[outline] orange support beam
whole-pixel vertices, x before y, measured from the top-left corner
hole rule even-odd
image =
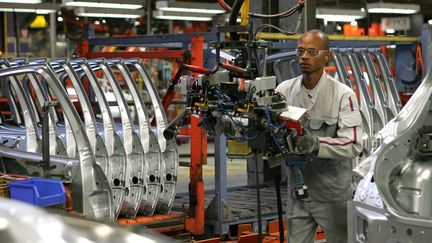
[[[190,129],[186,129],[191,138],[191,162],[190,166],[189,201],[190,210],[189,208],[189,218],[186,219],[185,224],[185,229],[196,235],[203,234],[204,232],[205,217],[204,210],[204,183],[202,177],[202,165],[206,164],[207,158],[207,136],[204,129],[198,126],[200,120],[199,116],[191,114],[190,119]]]

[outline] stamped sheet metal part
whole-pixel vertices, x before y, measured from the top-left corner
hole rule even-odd
[[[175,139],[166,140],[162,133],[168,125],[168,121],[159,96],[158,95],[157,90],[151,77],[148,71],[139,59],[128,59],[124,61],[130,69],[133,68],[137,70],[144,82],[150,97],[154,111],[157,127],[157,135],[160,148],[162,155],[162,166],[161,187],[161,191],[156,209],[157,212],[167,214],[170,210],[173,204],[176,192],[177,177],[179,161],[179,157],[177,145]]]
[[[400,99],[399,93],[398,93],[395,81],[392,74],[391,74],[389,66],[383,53],[379,48],[374,48],[376,49],[370,49],[370,53],[376,58],[379,68],[382,77],[386,88],[386,92],[388,101],[388,105],[392,111],[393,112],[393,116],[396,116],[402,108],[402,103]]]
[[[17,125],[24,125],[25,128],[23,132],[21,128],[16,129],[25,133],[25,143],[21,142],[17,145],[18,149],[30,152],[42,152],[42,145],[37,125],[35,121],[34,115],[31,109],[29,100],[28,99],[21,84],[14,75],[4,75],[1,80],[3,81],[3,87],[8,90],[7,94],[10,95],[8,100],[11,100],[10,105],[17,108],[18,105],[12,101],[16,97],[12,97],[12,90],[13,90],[18,99],[20,108],[22,113],[22,117],[25,122]],[[13,113],[16,112],[15,117],[21,117],[21,115],[18,110],[12,110]],[[2,64],[2,70],[9,69],[9,68]],[[11,130],[7,129],[5,133],[10,134],[7,130]],[[14,130],[12,130],[12,134],[14,134]]]
[[[131,73],[121,59],[111,59],[107,61],[113,71],[119,71],[123,78],[133,99],[134,105],[138,120],[138,133],[140,137],[141,144],[143,145],[145,158],[144,171],[144,188],[142,200],[138,214],[140,215],[151,216],[154,212],[158,201],[160,188],[161,166],[161,153],[158,141],[155,135],[151,130],[151,124],[145,103],[140,93],[136,82],[133,78]]]
[[[387,124],[394,116],[391,111],[388,104],[388,100],[385,94],[387,92],[383,88],[382,81],[376,69],[376,65],[373,61],[368,49],[363,48],[359,50],[358,55],[364,64],[366,71],[367,75],[369,76],[370,84],[373,90],[374,95],[373,99],[376,105],[377,109],[381,106],[382,111],[380,111],[381,115],[383,118],[384,124]]]
[[[82,110],[84,120],[85,130],[96,158],[96,162],[101,166],[110,184],[113,196],[114,210],[115,217],[117,217],[124,199],[125,190],[126,162],[125,153],[119,137],[117,138],[118,144],[114,144],[113,132],[109,133],[110,138],[106,146],[97,125],[96,119],[86,93],[77,73],[67,59],[56,59],[51,61],[52,66],[54,67],[59,78],[63,85],[66,85],[66,80],[70,80],[77,96]]]
[[[34,114],[35,120],[40,122],[42,108],[45,104],[45,102],[52,102],[50,95],[43,88],[39,80],[37,75],[34,73],[29,73],[20,80],[24,89],[25,93],[28,98]],[[49,126],[50,150],[50,155],[66,155],[66,148],[65,144],[61,138],[57,128],[58,122],[57,113],[56,115],[55,107],[51,106],[49,109]],[[10,61],[10,66],[21,66],[31,64],[27,59],[22,59],[16,62],[14,60]],[[31,93],[30,84],[33,89],[35,95],[34,97]]]
[[[336,49],[332,50],[334,56],[340,60],[344,60],[340,62],[336,62],[337,68],[343,70],[342,72],[337,72],[349,76],[340,77],[340,81],[345,81],[346,83],[350,83],[349,87],[357,87],[358,91],[357,97],[359,100],[360,113],[362,118],[363,138],[362,137],[363,144],[363,148],[362,152],[358,157],[357,163],[361,163],[362,160],[368,156],[369,156],[372,150],[372,120],[370,110],[368,106],[368,101],[367,103],[366,98],[363,94],[366,92],[361,92],[361,87],[355,83],[355,78],[353,82],[350,76],[351,76],[347,68],[347,64],[346,64],[341,52]]]
[[[432,163],[432,81],[431,68],[429,67],[426,76],[416,91],[398,115],[387,124],[380,132],[380,145],[370,157],[371,164],[369,172],[357,187],[353,203],[353,241],[362,243],[371,242],[430,242],[432,235],[432,206],[430,194],[432,187]],[[432,50],[428,49],[430,60]]]
[[[370,113],[370,125],[372,133],[372,151],[377,147],[376,139],[378,132],[382,129],[384,125],[384,121],[385,117],[381,107],[377,107],[378,103],[374,102],[374,98],[373,93],[371,94],[368,84],[365,79],[365,76],[363,72],[360,64],[359,59],[354,49],[349,49],[344,51],[347,56],[353,73],[354,80],[361,96],[363,96],[366,103],[366,107],[367,107]]]
[[[144,163],[145,163],[144,150],[138,135],[136,133],[133,128],[133,121],[130,113],[128,109],[127,103],[120,86],[108,64],[106,63],[104,59],[93,59],[88,61],[92,67],[94,72],[96,70],[103,72],[104,77],[108,80],[116,99],[120,111],[122,128],[123,142],[127,160],[127,177],[126,186],[129,182],[129,192],[126,191],[124,203],[127,206],[121,209],[120,215],[124,216],[128,218],[133,218],[137,215],[141,201],[145,185]]]
[[[106,224],[94,221],[66,215],[62,215],[47,211],[22,202],[8,199],[0,198],[0,221],[1,225],[0,236],[3,242],[13,243],[32,242],[59,243],[116,243],[120,242],[125,243],[148,242],[152,243],[159,242],[177,242],[175,240],[149,230],[140,231],[139,235],[134,233],[127,229],[118,226]]]
[[[80,120],[77,112],[68,98],[66,92],[53,72],[47,65],[40,64],[18,67],[14,67],[6,69],[0,70],[0,78],[4,78],[12,76],[23,75],[33,73],[42,75],[51,89],[57,96],[62,109],[70,123],[73,124],[72,129],[77,142],[79,159],[80,161],[79,166],[72,177],[71,189],[73,197],[73,210],[82,213],[87,217],[111,222],[114,218],[112,207],[112,200],[111,191],[105,175],[99,165],[97,164],[89,142],[85,132],[84,126]]]
[[[340,51],[336,48],[335,48],[333,49],[332,50],[333,55],[333,59],[336,65],[336,71],[338,76],[338,80],[352,89],[353,89],[353,85],[350,78],[350,74],[346,68],[343,68],[347,66],[344,59],[343,59]]]
[[[80,82],[86,77],[92,88],[92,91],[95,95],[98,101],[96,104],[98,105],[101,115],[103,124],[101,126],[97,123],[96,125],[98,128],[100,134],[104,138],[104,142],[109,156],[109,177],[112,181],[109,183],[113,183],[115,188],[113,196],[113,200],[121,205],[115,205],[121,208],[115,208],[116,218],[122,209],[127,206],[124,201],[127,193],[129,192],[129,186],[128,181],[131,180],[127,176],[127,159],[122,140],[114,124],[114,120],[103,92],[100,87],[96,76],[86,59],[74,59],[69,61],[75,72],[78,74]],[[86,94],[86,90],[81,86],[83,93]],[[78,86],[73,85],[77,91]],[[92,110],[91,105],[88,109]]]

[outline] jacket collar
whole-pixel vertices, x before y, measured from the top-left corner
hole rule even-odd
[[[315,103],[320,92],[325,86],[326,74],[324,71],[321,77],[314,88],[310,91],[309,92],[310,97],[313,104],[315,104]],[[302,86],[303,75],[301,75],[297,77],[297,78],[294,85],[294,94],[297,96],[301,91],[303,87]]]

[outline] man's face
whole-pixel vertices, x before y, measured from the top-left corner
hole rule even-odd
[[[316,33],[310,33],[300,38],[299,43],[297,49],[297,56],[302,72],[306,74],[311,74],[317,72],[322,73],[326,62],[330,59],[330,52],[325,50],[325,43],[323,39]]]

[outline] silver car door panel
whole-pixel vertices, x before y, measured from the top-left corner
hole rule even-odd
[[[35,122],[34,115],[30,107],[30,103],[21,84],[15,76],[4,76],[4,81],[3,85],[9,88],[14,90],[17,97],[24,121],[26,138],[26,143],[19,147],[24,150],[30,152],[42,152],[42,145],[37,125]],[[10,100],[14,100],[14,97],[11,96],[7,98]],[[12,94],[12,91],[9,93]]]
[[[122,144],[122,153],[124,154],[125,162],[124,166],[125,170],[124,172],[125,178],[124,184],[125,190],[123,203],[120,209],[120,214],[122,215],[127,214],[128,217],[135,217],[140,200],[141,192],[137,188],[135,184],[139,184],[139,180],[142,170],[135,170],[131,171],[130,166],[132,166],[134,159],[131,153],[127,154],[125,143],[126,141],[130,148],[130,139],[122,142],[120,134],[118,133],[107,101],[92,67],[90,65],[86,60],[75,60],[77,59],[71,61],[72,63],[76,63],[80,65],[82,75],[86,75],[97,99],[97,103],[99,106],[101,113],[103,124],[101,131],[104,135],[107,149],[118,153],[120,148],[116,145]],[[112,143],[110,149],[107,143],[108,142]],[[116,170],[121,168],[112,168]],[[76,71],[78,69],[74,67]]]
[[[396,116],[396,114],[398,114],[402,107],[402,105],[399,94],[396,87],[395,81],[390,71],[390,69],[384,55],[380,49],[371,49],[370,52],[377,60],[379,67],[381,75],[385,82],[387,98],[388,100],[388,104],[394,115],[392,116]]]
[[[157,128],[157,135],[162,155],[162,170],[161,183],[162,185],[158,203],[156,209],[157,212],[167,214],[171,209],[175,198],[179,157],[177,145],[175,139],[166,140],[163,133],[168,124],[165,112],[162,108],[163,107],[156,88],[152,79],[146,68],[144,66],[140,59],[128,59],[123,61],[131,68],[133,66],[139,73],[144,82],[152,102],[156,120]]]
[[[356,164],[361,162],[365,158],[369,155],[372,149],[372,136],[369,110],[367,109],[366,102],[364,99],[364,97],[358,94],[359,101],[358,101],[360,108],[360,113],[362,118],[363,138],[362,137],[363,144],[363,148],[362,153],[358,156]],[[343,59],[341,52],[333,49],[333,55],[341,61],[336,62],[337,68],[343,70],[337,73],[341,73],[345,77],[340,77],[340,81],[344,83],[350,83],[350,87],[354,87],[351,80],[350,75],[347,69],[347,65]]]
[[[93,66],[98,66],[108,81],[114,94],[116,100],[120,111],[121,120],[124,146],[128,163],[127,164],[127,175],[130,191],[126,194],[124,206],[125,205],[120,214],[128,218],[134,218],[137,214],[142,201],[142,197],[145,187],[145,179],[144,166],[145,162],[144,151],[143,147],[138,136],[133,129],[133,123],[127,104],[120,86],[108,64],[102,59],[94,59],[89,61]]]
[[[120,141],[120,138],[115,139],[111,136],[108,143],[109,150],[106,146],[99,132],[94,114],[86,93],[78,75],[70,64],[67,59],[59,59],[50,61],[54,65],[59,65],[62,69],[58,68],[57,73],[61,78],[61,82],[65,84],[65,79],[68,77],[72,84],[75,90],[79,100],[83,114],[86,133],[90,140],[90,142],[96,157],[96,161],[100,164],[105,173],[108,178],[113,194],[115,217],[119,215],[121,206],[123,203],[125,191],[126,159],[123,146]],[[118,143],[113,143],[116,139]],[[114,132],[109,135],[113,136]]]
[[[127,67],[121,59],[111,59],[106,61],[113,69],[115,67],[120,72],[124,79],[131,95],[133,99],[138,121],[138,134],[140,135],[140,139],[144,149],[145,156],[144,175],[146,188],[143,194],[143,199],[138,213],[141,215],[149,216],[153,215],[159,198],[161,169],[161,153],[158,141],[155,135],[151,130],[151,124],[144,101],[132,76],[132,75]]]
[[[394,116],[392,116],[391,110],[388,105],[388,100],[385,94],[385,92],[382,85],[381,80],[377,72],[375,64],[372,59],[367,49],[361,49],[359,54],[365,64],[368,74],[371,78],[371,83],[373,86],[375,96],[375,100],[379,101],[383,110],[384,116],[385,117],[384,124],[385,124],[391,120]]]
[[[109,171],[110,175],[107,177],[114,179],[112,182],[115,189],[115,196],[114,200],[117,200],[118,208],[115,209],[117,218],[123,205],[126,193],[129,191],[129,186],[127,182],[129,179],[127,176],[127,158],[123,143],[116,129],[113,125],[114,121],[107,102],[103,95],[103,93],[97,83],[97,78],[89,65],[85,59],[75,59],[70,61],[70,63],[79,76],[79,79],[82,83],[82,78],[87,77],[90,84],[93,88],[98,100],[97,104],[99,107],[103,123],[100,127],[98,123],[96,125],[100,133],[104,139],[110,161],[109,163],[111,166]],[[83,87],[83,94],[87,94],[86,93]],[[88,109],[92,109],[91,105]]]
[[[376,104],[373,100],[373,94],[370,93],[369,90],[368,84],[367,84],[357,56],[353,49],[349,49],[346,53],[350,62],[353,73],[354,78],[361,95],[364,96],[364,100],[366,101],[366,105],[370,113],[370,117],[372,132],[372,151],[377,147],[376,137],[384,125],[384,114],[382,109],[377,109]]]
[[[73,207],[74,211],[81,212],[84,216],[100,220],[109,221],[114,220],[114,215],[112,207],[112,198],[111,191],[107,179],[99,165],[97,164],[89,142],[83,125],[76,111],[68,97],[66,92],[53,72],[48,66],[37,64],[11,68],[0,70],[0,78],[9,77],[13,77],[19,75],[25,75],[31,73],[42,75],[53,92],[58,96],[58,100],[67,118],[72,125],[73,133],[77,142],[79,158],[80,162],[78,167],[72,173],[71,184],[71,188],[73,200]]]
[[[30,82],[35,92],[36,96],[39,103],[39,107],[43,107],[43,106],[46,101],[50,102],[52,97],[49,97],[43,89],[38,79],[37,75],[30,73],[24,77],[21,81],[29,101],[35,112],[35,117],[42,117],[42,114],[38,114],[39,111],[36,105],[36,101],[33,98],[30,92],[29,86]],[[54,107],[50,107],[49,118],[49,124],[50,150],[50,155],[66,155],[66,147],[58,133],[57,128],[56,112]],[[27,61],[20,63],[15,63],[12,61],[10,61],[11,66],[26,65],[28,64]]]

